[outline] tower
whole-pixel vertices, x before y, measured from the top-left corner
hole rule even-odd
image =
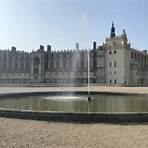
[[[110,38],[114,38],[116,35],[115,34],[115,30],[114,23],[112,21],[111,33],[110,34]]]
[[[106,41],[104,45],[105,51],[105,73],[106,83],[109,84],[126,84],[130,82],[129,74],[130,68],[130,57],[129,59],[130,51],[130,46],[127,42],[127,36],[125,30],[122,31],[124,32],[120,35],[115,36],[115,30],[114,23],[112,23],[111,31],[110,33],[110,37],[105,39],[107,40]]]

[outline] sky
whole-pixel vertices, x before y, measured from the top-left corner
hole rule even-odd
[[[128,37],[128,41],[131,42],[131,46],[138,49],[143,50],[148,49],[148,0],[0,0],[0,49],[7,49],[12,47],[10,46],[16,46],[18,50],[22,50],[29,51],[38,49],[40,45],[45,45],[50,44],[53,50],[60,50],[71,49],[75,48],[75,43],[78,42],[81,48],[92,48],[92,42],[96,40],[97,45],[101,45],[105,40],[105,38],[110,36],[111,23],[114,22],[116,30],[116,35],[120,35],[123,29],[125,29]]]

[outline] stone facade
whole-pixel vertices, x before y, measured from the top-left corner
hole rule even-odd
[[[122,34],[118,36],[115,35],[115,28],[113,23],[112,25],[110,37],[106,39],[105,43],[102,45],[97,47],[95,42],[93,42],[93,49],[79,49],[79,45],[80,44],[76,43],[76,49],[72,50],[60,50],[62,51],[54,50],[56,51],[51,50],[51,46],[47,44],[47,51],[44,50],[44,46],[40,45],[40,48],[36,51],[28,52],[20,51],[16,51],[16,47],[12,47],[11,50],[0,50],[0,83],[26,83],[24,84],[33,83],[44,83],[62,85],[68,85],[66,84],[76,85],[87,84],[88,80],[88,60],[89,58],[90,74],[90,82],[96,84],[108,84],[114,85],[118,84],[125,85],[148,85],[148,55],[146,50],[142,51],[131,48],[130,44],[128,43],[127,36],[124,29]]]
[[[0,83],[29,83],[30,81],[30,66],[29,66],[31,61],[30,60],[30,54],[26,52],[22,51],[16,51],[16,48],[14,47],[12,47],[11,50],[0,50]]]
[[[31,78],[32,82],[52,83],[52,84],[56,83],[61,84],[70,84],[68,83],[74,84],[78,84],[87,83],[88,78],[88,52],[87,50],[83,50],[75,49],[77,50],[57,51],[51,51],[51,46],[47,45],[47,52],[44,51],[43,46],[41,46],[39,50],[35,53],[31,53],[32,58],[31,73]],[[90,50],[90,76],[91,74],[90,80],[92,83],[96,83],[97,63],[97,50]]]

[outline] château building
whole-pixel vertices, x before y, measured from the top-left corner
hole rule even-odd
[[[0,84],[9,83],[23,83],[27,84],[34,83],[47,83],[53,85],[61,85],[74,84],[76,85],[87,84],[88,78],[88,64],[90,71],[90,82],[96,84],[109,84],[114,85],[118,84],[123,85],[148,85],[148,55],[147,50],[143,50],[143,51],[132,48],[128,42],[127,35],[124,29],[122,34],[116,37],[114,24],[112,24],[111,30],[110,37],[106,38],[105,42],[101,46],[97,46],[96,42],[93,42],[93,46],[92,49],[79,49],[79,45],[80,44],[76,43],[76,48],[72,50],[52,50],[50,45],[47,45],[47,50],[44,50],[44,46],[40,45],[40,47],[37,51],[27,52],[21,51],[17,51],[15,47],[12,47],[11,50],[0,50]]]

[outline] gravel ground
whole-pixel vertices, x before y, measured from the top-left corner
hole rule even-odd
[[[148,148],[148,123],[143,125],[137,124],[128,125],[112,124],[84,124],[64,123],[44,122],[40,121],[26,120],[13,119],[5,118],[0,118],[0,148],[4,147],[5,148]]]

